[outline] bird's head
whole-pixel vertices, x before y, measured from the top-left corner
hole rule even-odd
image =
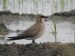
[[[36,17],[36,21],[38,22],[42,22],[46,20],[44,19],[49,17],[42,15],[38,15]]]

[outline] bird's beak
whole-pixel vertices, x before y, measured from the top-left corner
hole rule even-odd
[[[48,16],[40,16],[43,18],[48,18]]]
[[[48,16],[43,17],[46,18],[48,18]]]

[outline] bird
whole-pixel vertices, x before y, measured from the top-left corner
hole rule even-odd
[[[21,39],[32,40],[32,43],[35,43],[35,39],[36,39],[42,36],[44,32],[45,28],[45,26],[43,22],[44,20],[44,18],[49,18],[47,16],[39,15],[37,15],[36,18],[36,22],[31,26],[22,33],[17,36],[9,37],[8,36],[9,39],[7,40],[20,40]]]

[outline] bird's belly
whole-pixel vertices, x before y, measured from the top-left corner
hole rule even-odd
[[[26,38],[26,40],[33,40],[41,37],[41,34],[36,35],[38,36]]]

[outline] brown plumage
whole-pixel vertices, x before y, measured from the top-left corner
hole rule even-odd
[[[17,36],[11,37],[7,37],[11,39],[8,40],[16,40],[23,39],[32,40],[33,44],[34,42],[34,40],[40,37],[44,32],[45,27],[44,26],[42,19],[44,18],[48,18],[44,16],[37,16],[36,21],[36,23],[34,24],[29,28],[22,33]]]

